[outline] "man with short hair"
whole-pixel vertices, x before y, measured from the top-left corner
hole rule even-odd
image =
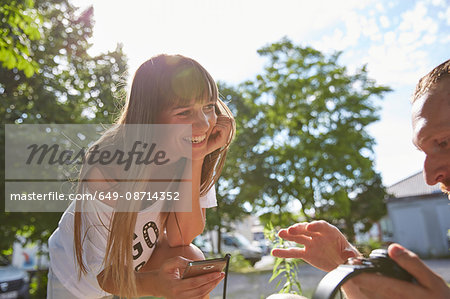
[[[446,193],[450,197],[450,60],[447,60],[423,78],[418,83],[413,97],[412,112],[413,134],[413,142],[417,148],[425,153],[426,157],[424,164],[424,174],[427,184],[432,185],[440,183],[442,191]]]
[[[432,185],[440,183],[442,191],[450,195],[450,59],[435,68],[418,82],[412,101],[413,142],[418,149],[424,152],[426,156],[423,173],[427,184]],[[393,299],[428,298],[439,299],[450,298],[450,290],[445,281],[422,262],[417,255],[398,244],[391,244],[388,249],[389,256],[402,267],[415,277],[417,284],[415,284],[384,276],[364,273],[353,278],[344,284],[343,288],[348,298],[388,298]],[[314,266],[325,271],[330,271],[346,261],[350,257],[356,257],[361,255],[347,240],[337,228],[324,221],[315,221],[310,223],[298,223],[286,229],[280,230],[279,236],[287,240],[303,244],[305,248],[274,249],[272,255],[284,258],[300,258]],[[271,298],[285,298],[278,296]]]

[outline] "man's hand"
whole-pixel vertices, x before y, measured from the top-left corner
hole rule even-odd
[[[189,261],[179,255],[178,257],[172,258],[166,261],[159,270],[158,279],[158,295],[168,299],[175,298],[203,298],[209,294],[219,283],[224,278],[225,274],[222,272],[216,272],[185,279],[182,279],[181,276]]]
[[[304,260],[315,267],[328,272],[345,262],[349,258],[361,255],[347,240],[343,234],[334,226],[322,220],[320,221],[314,221],[310,223],[298,223],[286,229],[280,230],[278,236],[286,240],[291,241],[304,245],[304,248],[274,249],[271,255],[282,258],[298,258]]]
[[[417,255],[398,244],[391,244],[388,250],[389,256],[403,268],[416,278],[418,284],[415,284],[384,276],[373,274],[362,274],[357,276],[349,281],[354,285],[358,286],[361,292],[369,298],[383,299],[381,298],[398,299],[428,298],[439,299],[446,299],[450,298],[450,289],[442,278],[425,265]],[[348,297],[352,299],[357,297]]]

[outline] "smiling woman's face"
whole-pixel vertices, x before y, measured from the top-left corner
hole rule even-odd
[[[450,190],[450,76],[442,79],[421,97],[414,102],[412,108],[413,142],[417,148],[425,153],[426,157],[424,164],[424,174],[427,184],[432,185],[440,182],[444,192],[448,193]]]
[[[163,111],[160,114],[157,119],[157,123],[162,124],[175,124],[192,125],[192,132],[191,136],[184,136],[187,134],[182,134],[181,141],[184,144],[192,147],[192,159],[195,160],[203,159],[207,154],[207,141],[213,129],[216,124],[217,118],[215,111],[216,101],[198,102],[192,101],[190,104],[181,106],[175,106]]]

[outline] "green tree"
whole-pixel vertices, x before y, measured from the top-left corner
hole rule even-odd
[[[40,0],[35,2],[35,8],[42,17],[44,25],[41,34],[41,39],[31,41],[30,46],[33,52],[33,60],[39,64],[39,71],[29,78],[18,67],[11,69],[1,66],[0,71],[0,115],[6,124],[22,123],[35,124],[60,123],[111,123],[118,111],[119,100],[116,95],[124,81],[123,75],[127,69],[125,56],[120,45],[113,51],[93,57],[86,52],[90,46],[89,39],[92,35],[93,23],[93,8],[88,8],[78,16],[76,8],[66,0],[58,0],[46,1]],[[10,249],[18,235],[24,235],[26,240],[41,243],[45,242],[56,227],[62,213],[9,213],[1,212],[0,225],[0,251]],[[0,146],[4,151],[4,127],[1,131],[2,137]],[[2,162],[1,173],[4,178],[4,153],[1,157]],[[5,195],[5,185],[2,184],[0,192]]]
[[[293,208],[299,207],[302,215],[306,220],[325,219],[345,230],[351,238],[353,234],[353,224],[358,221],[371,222],[380,218],[379,207],[382,203],[383,196],[370,199],[378,203],[358,212],[353,209],[366,196],[365,192],[368,188],[377,195],[383,194],[383,186],[373,178],[378,176],[374,169],[373,160],[373,149],[374,141],[367,131],[367,126],[378,120],[377,112],[379,108],[374,101],[374,97],[380,97],[391,89],[385,86],[378,85],[367,76],[366,68],[362,67],[353,74],[349,74],[346,68],[338,63],[340,53],[327,56],[312,48],[296,46],[287,38],[262,48],[257,52],[269,60],[262,74],[258,75],[255,81],[247,84],[247,93],[258,106],[259,111],[251,122],[255,123],[255,130],[260,137],[256,145],[244,148],[251,151],[250,156],[252,166],[241,172],[242,179],[239,185],[252,190],[261,189],[253,194],[258,197],[248,197],[244,200],[255,203],[264,214],[261,218],[266,222],[271,221],[276,225],[289,225],[299,216],[292,213]],[[256,179],[249,175],[256,174]]]
[[[32,76],[38,69],[36,61],[32,59],[33,53],[31,46],[31,41],[40,39],[40,28],[42,24],[40,15],[34,7],[34,0],[18,0],[6,1],[2,0],[0,3],[0,18],[1,22],[0,29],[0,62],[2,66],[8,69],[16,68],[24,73],[28,77]]]
[[[34,124],[61,123],[112,123],[120,105],[117,95],[125,81],[123,76],[127,68],[125,56],[120,45],[113,51],[93,57],[86,52],[90,46],[89,39],[92,35],[93,23],[93,11],[92,7],[77,15],[77,9],[66,0],[54,0],[50,1],[36,0],[34,8],[37,15],[42,16],[42,25],[39,39],[37,35],[30,35],[25,47],[18,47],[22,52],[15,52],[27,59],[36,71],[32,73],[29,65],[24,64],[19,57],[17,65],[3,63],[0,68],[0,114],[5,124],[23,123]],[[45,244],[57,225],[62,213],[8,213],[0,211],[0,252],[10,254],[13,242],[18,240],[18,236],[24,236],[26,243],[32,242],[38,245]],[[33,280],[32,295],[37,298],[45,298],[46,284],[46,274],[38,272],[37,280]],[[1,175],[4,179],[4,126],[0,129],[1,165]],[[25,36],[18,36],[16,31],[10,31],[8,37],[22,42]],[[0,190],[0,194],[5,194],[5,185],[3,180]],[[20,27],[24,30],[24,34],[35,34]],[[26,1],[30,6],[31,1]]]
[[[250,204],[244,207],[246,194],[251,194],[252,191],[244,188],[240,189],[241,177],[241,169],[245,169],[250,164],[247,156],[248,152],[248,147],[258,142],[258,134],[252,134],[252,128],[250,123],[257,113],[256,106],[250,98],[243,96],[243,86],[234,87],[224,82],[218,82],[220,96],[226,103],[234,115],[236,123],[236,134],[230,149],[227,154],[227,158],[220,178],[216,187],[217,193],[218,207],[208,211],[207,218],[206,229],[212,231],[217,231],[219,236],[218,240],[218,244],[215,244],[217,250],[220,252],[221,229],[230,230],[230,224],[234,221],[239,220],[248,215],[252,212]]]
[[[379,221],[387,213],[387,209],[384,200],[388,196],[382,182],[381,176],[375,173],[374,177],[367,181],[361,183],[358,194],[351,202],[351,209],[352,213],[350,213],[345,221],[346,224],[350,225],[358,222],[362,224],[362,227],[358,231],[363,233],[367,232],[372,228],[373,224]],[[354,239],[352,235],[353,231],[347,231],[347,235]]]

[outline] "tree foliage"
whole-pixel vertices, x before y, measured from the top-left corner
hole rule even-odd
[[[1,22],[0,29],[0,62],[2,66],[8,69],[16,68],[24,72],[27,77],[31,77],[38,68],[37,62],[32,59],[33,53],[31,46],[31,41],[37,40],[41,37],[40,28],[42,19],[36,9],[34,9],[34,0],[18,0],[6,1],[2,0],[0,3],[0,18]]]
[[[247,98],[243,97],[243,91],[241,87],[234,87],[224,82],[218,82],[218,86],[221,99],[225,101],[235,117],[236,125],[236,134],[233,142],[227,154],[227,158],[217,185],[217,193],[218,207],[208,210],[206,226],[206,230],[217,231],[219,237],[216,249],[220,252],[220,241],[221,237],[220,233],[222,229],[231,230],[230,224],[248,215],[251,211],[244,207],[246,200],[245,194],[252,192],[248,189],[241,189],[239,186],[241,179],[239,170],[247,161],[248,146],[252,143],[256,143],[258,139],[257,135],[251,133],[252,128],[250,123],[256,112],[256,106]]]
[[[30,41],[33,61],[37,62],[40,70],[28,78],[23,70],[17,67],[11,69],[1,66],[0,71],[0,114],[5,124],[24,123],[30,124],[69,123],[111,123],[120,104],[117,95],[124,80],[123,75],[127,68],[125,56],[120,45],[113,51],[93,57],[86,52],[90,46],[89,39],[92,35],[93,21],[93,9],[89,8],[80,14],[77,9],[66,0],[58,0],[46,1],[40,0],[35,2],[35,8],[42,17],[43,22],[41,38]],[[2,213],[0,223],[0,251],[10,248],[18,235],[25,235],[28,241],[45,242],[56,227],[61,213]],[[4,129],[2,129],[1,149],[4,150]],[[2,183],[1,194],[5,194],[4,184]],[[4,178],[4,166],[0,169]],[[1,157],[3,166],[4,153]]]

